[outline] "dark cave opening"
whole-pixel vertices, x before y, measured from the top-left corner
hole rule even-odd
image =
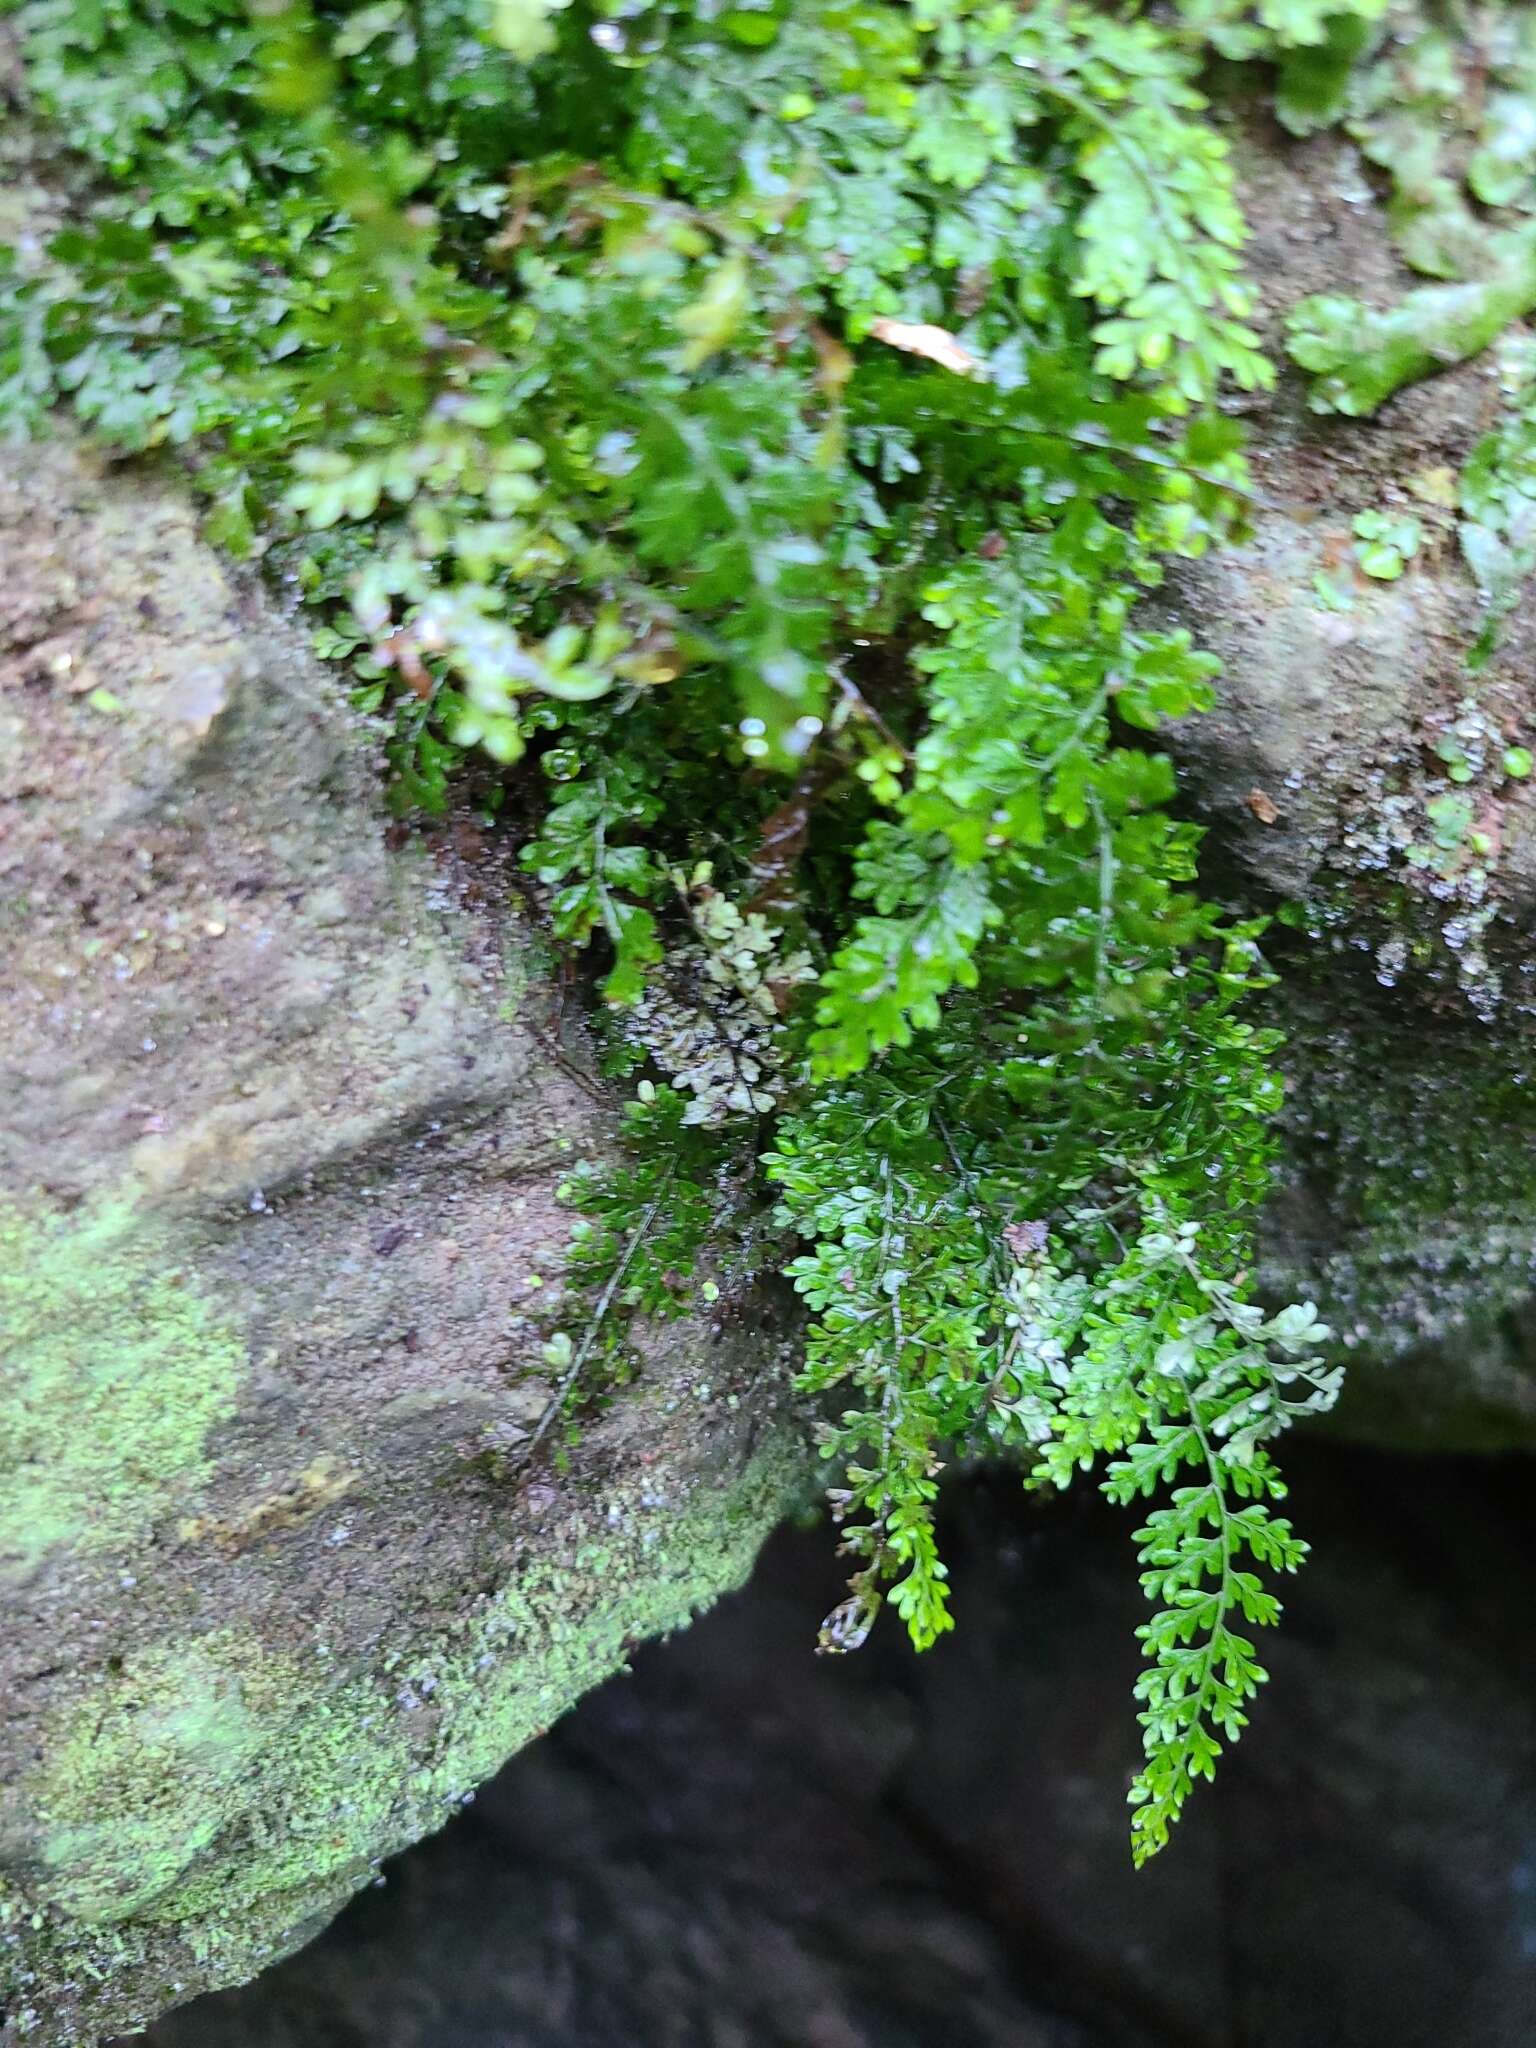
[[[656,1644],[497,1777],[443,1832],[395,1861],[319,1940],[251,1986],[201,1999],[154,2028],[149,2048],[950,2048],[1518,2048],[1536,2036],[1536,1645],[1528,1626],[1536,1546],[1528,1465],[1513,1461],[1414,1461],[1314,1445],[1294,1457],[1294,1516],[1315,1546],[1266,1658],[1273,1676],[1246,1737],[1193,1806],[1170,1851],[1139,1875],[1129,1865],[1124,1796],[1137,1749],[1131,1698],[1140,1605],[1125,1519],[1088,1496],[1042,1505],[997,1476],[955,1485],[946,1506],[959,1628],[922,1660],[886,1625],[855,1658],[816,1658],[814,1625],[840,1584],[826,1529],[780,1532],[749,1586],[671,1642]]]

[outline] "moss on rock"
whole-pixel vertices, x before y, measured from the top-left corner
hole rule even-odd
[[[202,1292],[194,1277],[135,1228],[133,1200],[123,1196],[95,1201],[73,1215],[34,1215],[0,1204],[0,1462],[0,1581],[30,1572],[49,1549],[64,1545],[79,1551],[120,1548],[208,1473],[207,1434],[231,1409],[245,1358],[245,1341],[231,1318]]]
[[[1408,1029],[1391,993],[1365,991],[1343,967],[1331,979],[1281,984],[1289,1043],[1286,1168],[1267,1216],[1263,1272],[1275,1295],[1309,1295],[1323,1304],[1350,1376],[1332,1427],[1370,1442],[1422,1450],[1485,1451],[1536,1447],[1536,1346],[1530,1334],[1530,1302],[1536,1283],[1536,1148],[1532,1144],[1536,1046],[1516,1017],[1493,1029],[1450,1001],[1442,1014],[1422,1009]]]
[[[97,2028],[129,2029],[202,1985],[241,1981],[307,1936],[390,1854],[441,1824],[506,1757],[542,1731],[586,1689],[621,1666],[636,1641],[683,1624],[697,1608],[746,1577],[764,1533],[804,1484],[799,1449],[771,1439],[734,1474],[668,1498],[633,1480],[589,1499],[527,1563],[474,1607],[400,1641],[370,1665],[338,1670],[329,1656],[278,1654],[247,1629],[219,1628],[151,1643],[81,1692],[51,1724],[30,1799],[42,1826],[34,1869],[0,1890],[0,1982],[12,1999],[11,2037],[31,2042],[89,2041]]]

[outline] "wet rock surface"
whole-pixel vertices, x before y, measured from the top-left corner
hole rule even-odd
[[[1313,1449],[1295,1459],[1294,1515],[1315,1544],[1267,1657],[1274,1676],[1249,1732],[1160,1861],[1138,1875],[1128,1865],[1123,1797],[1136,1745],[1129,1700],[1139,1606],[1124,1520],[1090,1500],[1039,1507],[998,1481],[959,1488],[949,1507],[959,1631],[920,1661],[886,1628],[857,1659],[814,1658],[813,1622],[838,1585],[825,1530],[778,1537],[751,1584],[683,1638],[654,1646],[505,1771],[442,1835],[407,1855],[314,1946],[253,1987],[198,2002],[154,2029],[147,2048],[968,2048],[1525,2048],[1536,2027],[1536,1653],[1526,1624],[1536,1549],[1527,1464],[1397,1460]]]
[[[1456,477],[1469,452],[1502,415],[1497,350],[1400,391],[1369,420],[1322,417],[1309,410],[1305,379],[1284,361],[1285,316],[1305,294],[1345,290],[1383,309],[1420,282],[1398,259],[1368,166],[1341,135],[1294,140],[1259,108],[1231,120],[1265,343],[1280,369],[1274,390],[1241,398],[1257,495],[1250,542],[1177,568],[1159,599],[1225,664],[1215,709],[1167,735],[1193,806],[1211,828],[1202,861],[1208,884],[1247,911],[1283,912],[1264,944],[1281,977],[1268,1014],[1287,1036],[1286,1155],[1261,1242],[1264,1285],[1277,1300],[1311,1296],[1322,1303],[1354,1380],[1337,1426],[1369,1441],[1448,1451],[1535,1445],[1536,1164],[1529,1099],[1536,1048],[1536,782],[1502,774],[1503,750],[1536,732],[1536,604],[1519,606],[1481,669],[1468,666],[1482,611],[1458,541]],[[1421,543],[1395,580],[1367,577],[1356,558],[1353,518],[1375,508],[1416,521]]]

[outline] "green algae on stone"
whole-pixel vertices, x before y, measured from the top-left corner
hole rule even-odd
[[[74,1705],[49,1744],[47,1771],[37,1797],[44,1871],[36,1889],[51,1905],[94,1927],[135,1919],[176,1922],[223,1908],[256,1909],[263,1897],[364,1871],[413,1759],[389,1694],[371,1677],[338,1683],[320,1659],[309,1670],[297,1656],[269,1652],[250,1631],[224,1627],[187,1639],[170,1636],[131,1656]]]
[[[12,1205],[0,1205],[0,1579],[28,1572],[55,1546],[104,1551],[126,1544],[204,1476],[208,1465],[203,1443],[211,1427],[231,1410],[246,1351],[235,1326],[122,1198],[68,1216],[26,1215]]]
[[[226,1630],[183,1643],[171,1639],[132,1656],[88,1697],[91,1706],[50,1748],[50,1790],[39,1802],[47,1866],[59,1876],[44,1887],[57,1904],[88,1922],[126,1919],[149,1908],[218,1834],[222,1796],[248,1774],[271,1730],[263,1728],[240,1684],[241,1653],[257,1651]]]
[[[129,2025],[196,1989],[245,1979],[308,1937],[387,1856],[443,1823],[474,1787],[625,1660],[636,1641],[674,1628],[748,1574],[761,1541],[778,1519],[807,1496],[807,1461],[798,1440],[769,1437],[738,1469],[667,1484],[650,1469],[615,1480],[541,1537],[522,1569],[471,1610],[403,1640],[367,1670],[338,1670],[326,1649],[270,1651],[242,1627],[163,1637],[99,1676],[54,1719],[32,1802],[42,1824],[40,1852],[0,1918],[0,1993],[36,2009],[23,2038],[72,2043]],[[67,2018],[58,1992],[70,1986]]]

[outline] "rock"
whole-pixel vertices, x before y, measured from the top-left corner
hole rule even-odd
[[[1263,1226],[1261,1270],[1267,1293],[1323,1303],[1348,1371],[1342,1401],[1327,1427],[1363,1442],[1416,1450],[1500,1450],[1536,1448],[1536,1189],[1530,1107],[1536,1044],[1517,1024],[1490,1028],[1474,1017],[1437,1014],[1380,991],[1364,992],[1346,964],[1325,977],[1293,964],[1275,995],[1287,1031],[1286,1152]]]
[[[241,1980],[315,1930],[391,1851],[440,1824],[469,1791],[643,1639],[738,1582],[800,1481],[799,1434],[777,1428],[774,1334],[689,1326],[659,1345],[653,1370],[587,1432],[566,1473],[518,1471],[515,1451],[551,1398],[539,1348],[559,1320],[563,1170],[606,1142],[604,1117],[548,1029],[504,888],[476,909],[449,859],[387,845],[371,743],[295,633],[198,542],[186,503],[139,473],[108,474],[68,445],[31,449],[0,486],[0,895],[6,904],[0,1210],[0,2003],[4,2042],[67,2043],[134,2026],[204,1986]]]
[[[1172,592],[1179,615],[1225,663],[1216,711],[1182,725],[1172,738],[1205,815],[1218,827],[1224,851],[1262,891],[1321,907],[1336,899],[1360,929],[1383,904],[1371,881],[1381,867],[1404,866],[1379,813],[1388,796],[1414,797],[1438,767],[1430,748],[1473,693],[1494,723],[1530,721],[1528,619],[1517,618],[1490,667],[1474,680],[1467,659],[1481,626],[1479,600],[1457,544],[1456,473],[1473,445],[1500,417],[1497,361],[1489,354],[1402,391],[1369,420],[1317,416],[1308,409],[1305,379],[1285,362],[1285,315],[1306,294],[1336,289],[1341,275],[1370,300],[1389,305],[1415,282],[1393,253],[1389,230],[1352,144],[1329,134],[1300,143],[1255,118],[1236,137],[1251,268],[1261,293],[1260,328],[1279,373],[1274,391],[1244,398],[1255,493],[1252,541],[1175,569]],[[1354,517],[1382,509],[1418,519],[1421,544],[1395,581],[1367,576],[1355,556]],[[1536,824],[1536,794],[1504,783],[1502,799],[1516,813],[1508,837],[1524,839]]]
[[[1187,787],[1212,828],[1205,867],[1243,909],[1284,913],[1266,942],[1280,976],[1269,1018],[1287,1034],[1287,1153],[1263,1234],[1263,1277],[1272,1296],[1316,1298],[1335,1327],[1351,1378],[1332,1428],[1377,1443],[1464,1450],[1536,1445],[1536,1165],[1529,1079],[1536,1066],[1536,786],[1502,773],[1503,749],[1536,733],[1536,605],[1521,606],[1483,669],[1468,666],[1482,614],[1456,538],[1455,472],[1500,411],[1496,361],[1487,356],[1402,391],[1372,420],[1320,419],[1308,410],[1302,378],[1283,367],[1274,393],[1246,400],[1259,502],[1251,542],[1180,569],[1166,603],[1225,664],[1216,709],[1169,734]],[[1341,276],[1369,301],[1388,306],[1410,286],[1353,145],[1333,135],[1298,143],[1250,113],[1235,136],[1267,345],[1283,363],[1283,316],[1305,293],[1336,289]],[[1369,578],[1354,558],[1353,515],[1377,507],[1418,518],[1423,544],[1396,581]],[[1448,779],[1445,747],[1461,748],[1468,781]],[[1465,798],[1463,823],[1435,806]]]

